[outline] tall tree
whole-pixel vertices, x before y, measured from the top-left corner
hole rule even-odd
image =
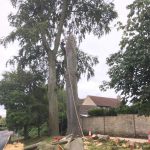
[[[118,93],[120,91],[122,96],[126,102],[129,101],[134,104],[135,103],[139,105],[139,113],[141,114],[150,115],[150,109],[149,111],[150,103],[150,1],[148,0],[135,0],[132,4],[127,7],[130,11],[128,17],[127,23],[125,26],[121,25],[120,28],[124,30],[122,39],[120,43],[120,47],[121,49],[120,51],[116,53],[111,55],[112,56],[107,59],[107,64],[108,64],[110,68],[108,73],[110,78],[110,81],[106,83],[110,88],[114,88]]]
[[[59,51],[59,55],[58,56],[59,58],[56,64],[57,68],[56,69],[58,82],[59,86],[63,87],[65,82],[66,83],[67,101],[66,100],[67,108],[67,134],[74,134],[74,136],[78,135],[82,135],[82,132],[81,125],[78,112],[79,104],[77,86],[77,82],[80,78],[82,74],[86,74],[88,79],[92,76],[94,76],[94,71],[93,66],[97,64],[99,62],[98,61],[97,57],[94,57],[83,52],[78,49],[76,44],[76,38],[71,34],[70,33],[66,39],[66,45],[64,41],[61,42],[61,51]],[[62,60],[59,59],[62,58]],[[62,57],[63,55],[63,59]]]
[[[17,13],[9,16],[10,25],[14,27],[15,29],[9,36],[4,39],[3,43],[5,44],[11,41],[18,40],[21,47],[20,53],[26,57],[26,59],[21,60],[21,64],[25,65],[24,63],[28,57],[32,58],[41,55],[40,59],[37,61],[39,63],[44,56],[48,59],[46,59],[48,66],[49,73],[48,84],[49,110],[49,117],[50,123],[49,125],[51,134],[58,134],[58,106],[56,94],[57,89],[56,82],[56,56],[59,48],[61,36],[62,34],[67,35],[68,31],[70,31],[77,36],[80,41],[85,37],[86,33],[92,33],[99,37],[105,33],[107,33],[110,31],[109,24],[117,15],[114,9],[114,3],[103,0],[89,0],[85,1],[81,0],[28,0],[11,0],[13,5],[13,6],[17,8]],[[33,56],[33,51],[37,53]],[[34,62],[31,62],[32,64],[36,61],[32,61]]]
[[[81,132],[81,126],[78,111],[78,97],[77,80],[77,56],[76,45],[76,41],[75,37],[71,34],[67,37],[66,45],[66,49],[65,47],[66,53],[66,82],[67,100],[67,111],[68,127],[67,131],[70,135],[72,133],[74,135],[82,135]]]

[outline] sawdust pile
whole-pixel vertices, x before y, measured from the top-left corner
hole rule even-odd
[[[24,144],[20,143],[15,143],[11,144],[7,144],[3,150],[24,150]]]

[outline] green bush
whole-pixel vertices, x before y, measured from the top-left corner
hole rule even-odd
[[[93,109],[88,111],[88,114],[91,116],[104,116],[104,109],[96,108],[98,109]]]
[[[83,130],[83,132],[84,136],[88,136],[89,135],[89,131],[87,130]]]
[[[40,136],[43,136],[48,135],[48,127],[46,122],[44,123],[40,126]],[[34,138],[38,136],[38,128],[34,127],[32,127],[31,129],[30,127],[29,133],[29,137]]]
[[[66,134],[67,126],[67,117],[66,113],[63,113],[63,112],[59,114],[59,129],[60,135],[65,135]]]
[[[138,108],[137,107],[133,105],[134,106],[128,106],[126,105],[121,107],[117,109],[116,108],[117,114],[138,114]]]
[[[106,116],[117,116],[117,114],[116,109],[112,108],[108,110],[106,110],[106,114],[105,112]]]
[[[97,108],[95,109],[89,110],[88,113],[90,116],[116,116],[117,114],[115,109],[113,108],[109,109]]]
[[[48,134],[48,126],[46,122],[45,123],[41,125],[41,136],[49,135]]]
[[[29,132],[29,137],[33,137],[31,138],[37,137],[37,131],[38,133],[37,128],[33,127],[32,127]]]
[[[139,113],[138,108],[138,106],[136,105],[129,106],[125,105],[123,106],[122,106],[118,108],[113,108],[109,109],[99,108],[93,109],[88,111],[88,114],[91,116],[117,116],[117,114],[137,114]]]

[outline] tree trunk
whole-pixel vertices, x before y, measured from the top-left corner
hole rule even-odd
[[[70,110],[73,109],[71,107],[73,106],[71,105],[72,101],[71,88],[71,86],[69,82],[69,75],[67,70],[66,72],[65,78],[66,80],[66,85],[67,99],[67,103],[66,101],[67,107],[67,134],[71,134],[72,132],[71,118],[73,117],[70,117],[74,115],[72,113],[74,112]]]
[[[24,138],[27,139],[29,137],[28,134],[28,129],[27,125],[24,125],[24,132],[23,130],[24,134]]]
[[[67,131],[68,134],[74,134],[74,136],[79,135],[81,135],[81,132],[79,118],[78,119],[79,115],[78,113],[79,111],[78,104],[78,100],[77,83],[77,56],[76,47],[76,43],[75,39],[73,35],[69,35],[67,39],[66,46],[66,57],[67,61],[66,78],[66,82],[67,100],[67,118],[68,122]]]
[[[63,26],[65,21],[68,7],[68,0],[63,0],[62,9],[60,20],[58,25],[56,37],[54,43],[54,48],[52,51],[49,46],[50,43],[47,43],[47,41],[45,35],[42,34],[42,39],[43,45],[45,49],[48,54],[49,75],[48,84],[48,90],[49,108],[49,134],[51,135],[55,135],[59,133],[59,129],[58,112],[58,107],[57,96],[56,91],[57,93],[56,80],[56,67],[55,69],[56,64],[55,59],[56,59],[56,55],[60,44],[61,35],[63,30]]]
[[[49,66],[49,70],[48,87],[48,91],[49,107],[49,134],[52,135],[58,135],[59,133],[59,129],[58,112],[58,107],[57,94],[56,77],[56,70],[55,68],[56,64],[55,59],[56,57],[54,53],[52,52],[54,51],[49,51],[48,58]]]

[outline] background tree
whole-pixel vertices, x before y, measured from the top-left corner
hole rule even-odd
[[[32,125],[36,126],[41,125],[43,119],[47,120],[46,119],[47,114],[46,107],[47,105],[43,102],[45,101],[44,99],[45,93],[43,94],[41,89],[39,88],[42,85],[44,80],[40,77],[40,75],[30,73],[32,72],[27,72],[19,70],[20,71],[12,72],[8,72],[3,75],[3,79],[0,82],[0,104],[4,105],[7,112],[6,120],[8,128],[16,131],[20,129],[24,128],[24,135],[26,139],[28,136],[28,127]],[[39,93],[36,92],[38,91]]]
[[[51,120],[49,126],[51,134],[58,134],[58,104],[57,100],[56,69],[56,56],[59,48],[61,36],[62,34],[67,35],[68,31],[70,31],[77,36],[80,41],[85,37],[86,33],[92,33],[99,37],[105,33],[107,33],[110,31],[109,24],[117,15],[114,10],[114,6],[112,2],[108,2],[104,0],[90,0],[86,1],[78,0],[32,0],[34,1],[28,0],[11,0],[13,5],[17,10],[17,14],[10,14],[9,19],[10,25],[16,29],[7,37],[3,40],[3,44],[9,43],[11,41],[18,40],[21,47],[19,53],[27,58],[22,60],[17,59],[19,60],[19,64],[26,65],[25,63],[26,59],[41,56],[39,60],[28,63],[28,65],[33,64],[36,62],[40,63],[42,59],[45,55],[48,66],[49,75],[48,80],[48,88],[49,110],[49,120]],[[32,51],[36,51],[36,55],[32,55],[35,53]]]
[[[139,110],[139,114],[150,115],[150,60],[150,1],[148,0],[135,0],[132,4],[127,7],[130,11],[128,17],[127,23],[125,26],[121,25],[120,24],[120,28],[124,30],[122,39],[120,43],[120,47],[121,49],[120,51],[116,53],[111,55],[107,60],[107,64],[108,64],[110,68],[108,72],[110,79],[110,81],[105,83],[108,87],[113,88],[117,91],[115,92],[121,92],[122,97],[123,97],[126,102],[136,103],[136,105],[138,105]]]
[[[48,115],[48,105],[47,90],[47,86],[43,85],[33,89],[32,95],[31,99],[32,98],[31,110],[32,116],[32,124],[35,128],[36,126],[38,130],[38,136],[40,136],[41,128],[42,124],[46,123],[44,122],[48,123],[48,119],[47,121]]]
[[[6,130],[7,129],[6,124],[6,118],[3,118],[1,115],[0,118],[0,132],[2,130]]]

